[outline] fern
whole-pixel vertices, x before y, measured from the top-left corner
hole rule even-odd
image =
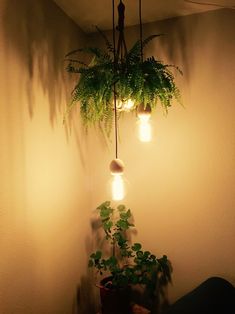
[[[173,65],[167,65],[156,59],[153,56],[146,59],[142,62],[141,58],[141,42],[137,41],[122,60],[117,59],[114,72],[113,53],[113,47],[106,36],[97,28],[105,42],[107,50],[104,51],[95,47],[89,47],[77,49],[70,52],[64,57],[67,63],[66,70],[74,75],[77,75],[78,81],[72,92],[72,99],[68,107],[69,111],[78,102],[80,102],[80,110],[82,118],[86,127],[93,125],[97,126],[103,130],[108,137],[112,129],[113,117],[113,87],[115,83],[116,94],[117,98],[124,101],[130,99],[134,101],[134,111],[141,102],[145,104],[149,103],[152,108],[156,107],[159,102],[166,114],[174,99],[181,103],[180,96],[180,92],[175,83],[174,76],[170,68],[175,68],[181,75],[182,73],[179,68]],[[90,54],[92,58],[89,64],[85,63],[78,58],[80,53]],[[152,35],[143,40],[142,47],[144,48],[151,41],[155,38],[163,34],[157,35]]]

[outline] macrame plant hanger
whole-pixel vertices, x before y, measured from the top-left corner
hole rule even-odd
[[[120,2],[118,6],[118,24],[117,29],[119,32],[119,36],[117,50],[117,58],[120,58],[122,62],[123,57],[127,54],[127,49],[125,41],[124,32],[124,27],[125,11],[125,7],[124,3],[120,0]]]
[[[140,28],[139,26],[140,38],[140,45],[141,59],[141,63],[143,63],[143,43],[142,28],[142,2],[143,1],[139,0],[139,24]]]

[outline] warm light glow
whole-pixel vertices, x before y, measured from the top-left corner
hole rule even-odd
[[[113,175],[112,184],[112,199],[116,201],[122,200],[124,197],[125,192],[124,189],[124,182],[121,174],[115,174]]]
[[[122,110],[123,106],[123,104],[122,100],[117,98],[116,101],[116,107],[118,110]]]
[[[127,99],[129,100],[123,102],[123,110],[129,111],[130,110],[134,107],[134,103],[131,99]]]
[[[139,115],[139,122],[138,120],[139,127],[138,134],[139,132],[139,137],[140,141],[145,142],[150,142],[152,138],[152,134],[151,125],[149,119],[150,121],[150,115]]]
[[[117,99],[116,102],[116,106],[118,110],[123,111],[129,111],[133,109],[134,105],[133,99],[132,101],[131,99],[125,100]]]

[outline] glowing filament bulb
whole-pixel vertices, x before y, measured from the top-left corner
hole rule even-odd
[[[112,180],[111,185],[112,195],[112,199],[116,201],[122,200],[123,199],[125,195],[124,182],[123,177],[122,177],[124,169],[124,165],[122,161],[119,159],[115,159],[111,161],[110,166],[110,170],[113,177]]]
[[[112,186],[112,199],[116,201],[122,200],[124,197],[124,184],[123,180],[122,175],[118,174],[114,174],[116,175],[113,175]]]
[[[150,117],[142,116],[140,117],[139,118],[139,137],[140,141],[145,142],[150,142],[152,138],[152,133],[151,126],[149,120]]]
[[[129,99],[127,100],[123,103],[123,108],[125,111],[129,111],[133,109],[134,105],[134,104],[133,100]]]
[[[139,122],[138,120],[139,127],[139,131],[138,129],[139,135],[139,137],[140,141],[145,142],[150,142],[152,138],[152,131],[150,121],[151,113],[151,109],[150,105],[147,104],[144,108],[144,106],[145,105],[141,104],[138,109],[138,114]]]

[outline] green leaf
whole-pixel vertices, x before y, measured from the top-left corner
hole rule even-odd
[[[94,259],[97,260],[101,258],[102,254],[102,252],[101,251],[97,251],[95,254]]]
[[[118,225],[116,226],[123,230],[127,230],[129,227],[129,225],[127,221],[125,220],[119,219],[121,220],[117,221],[116,225]]]
[[[135,284],[139,283],[139,276],[134,274],[133,273],[132,279],[132,283]]]
[[[150,254],[150,259],[153,260],[157,259],[156,258],[156,256],[152,254],[151,256]]]
[[[137,256],[138,258],[142,258],[144,256],[143,252],[138,250],[137,252]]]
[[[126,207],[124,206],[126,205],[118,205],[117,209],[120,211],[124,211]]]
[[[111,256],[109,260],[110,262],[110,264],[115,265],[117,265],[117,260],[115,256]]]
[[[144,254],[144,258],[148,258],[151,253],[149,251],[145,251]]]
[[[104,202],[100,205],[96,208],[98,209],[100,209],[104,208],[109,207],[111,202],[110,201],[106,201]]]
[[[113,227],[113,222],[109,220],[109,221],[103,223],[104,230],[106,230],[106,231],[111,229],[112,225]]]
[[[109,218],[113,211],[112,208],[108,207],[104,207],[102,208],[101,208],[100,212],[100,216],[102,220]]]
[[[126,220],[130,218],[131,217],[131,213],[130,209],[126,212],[121,212],[120,214],[120,218]]]
[[[134,243],[134,246],[133,244],[132,248],[134,251],[139,251],[141,248],[142,247],[140,243]]]
[[[88,267],[93,267],[94,265],[93,261],[91,260],[89,260],[88,265]]]

